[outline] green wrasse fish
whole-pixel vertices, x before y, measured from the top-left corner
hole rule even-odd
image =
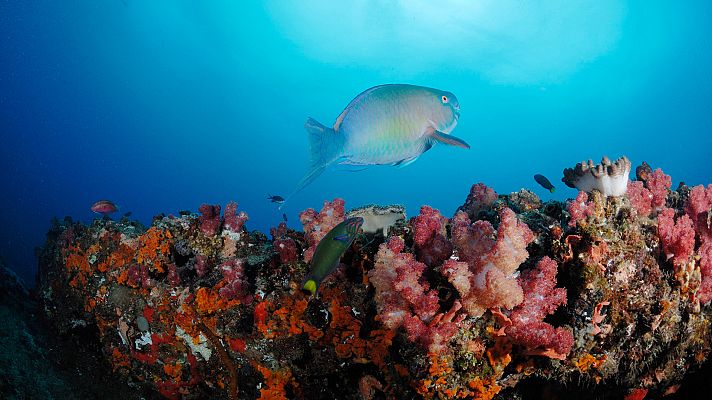
[[[338,265],[342,256],[351,245],[358,233],[364,221],[363,217],[355,217],[347,219],[336,226],[330,231],[326,235],[318,244],[313,256],[311,264],[311,270],[304,280],[303,289],[309,291],[313,297],[317,293],[319,285]]]
[[[333,126],[328,128],[310,117],[305,124],[309,139],[311,152],[311,168],[287,199],[317,178],[328,166],[336,163],[359,166],[378,165],[391,165],[404,166],[415,161],[418,157],[437,143],[441,143],[464,148],[471,147],[464,141],[449,134],[456,126],[460,113],[459,103],[455,95],[449,92],[427,87],[403,84],[387,84],[373,87],[363,92],[351,101],[337,118]]]

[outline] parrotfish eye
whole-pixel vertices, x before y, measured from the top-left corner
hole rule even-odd
[[[446,95],[442,95],[441,99],[443,103],[443,104],[447,104],[449,100],[447,96]]]

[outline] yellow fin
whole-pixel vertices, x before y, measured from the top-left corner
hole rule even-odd
[[[304,284],[303,288],[304,290],[308,290],[312,295],[313,297],[315,294],[317,289],[317,285],[315,281],[312,279],[308,279]]]

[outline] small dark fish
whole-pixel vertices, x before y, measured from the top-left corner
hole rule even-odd
[[[277,195],[268,195],[267,199],[271,200],[271,202],[280,204],[284,203],[285,199],[281,196]]]
[[[118,207],[112,202],[108,200],[100,200],[91,205],[91,211],[92,211],[98,214],[108,215],[109,214],[117,211]]]
[[[282,218],[285,223],[288,222],[287,216],[286,213],[283,213],[282,216]]]
[[[541,185],[544,188],[548,190],[552,193],[555,191],[555,188],[548,179],[544,176],[540,174],[535,174],[534,177],[535,181]]]
[[[180,210],[179,213],[180,216],[187,216],[191,214],[191,211],[187,210]]]
[[[132,212],[130,211],[128,212],[127,212],[122,216],[126,218],[127,218],[131,216],[132,214]]]
[[[312,296],[316,295],[320,284],[339,264],[341,257],[351,245],[365,220],[361,217],[352,217],[342,222],[329,231],[318,244],[313,256],[311,264],[311,270],[304,280],[303,289],[309,291]]]

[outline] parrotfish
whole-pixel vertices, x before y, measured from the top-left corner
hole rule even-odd
[[[551,182],[544,176],[540,174],[535,174],[534,177],[535,181],[541,185],[544,188],[548,190],[552,193],[555,191],[555,188]]]
[[[342,256],[351,245],[359,232],[364,220],[362,217],[349,218],[335,226],[332,230],[330,230],[318,244],[313,256],[311,264],[311,269],[304,280],[303,289],[309,291],[312,296],[316,295],[320,284],[338,265]]]
[[[331,128],[323,125],[310,117],[305,124],[308,135],[311,152],[311,168],[287,199],[316,179],[331,164],[344,164],[354,166],[385,165],[405,166],[413,162],[422,154],[438,143],[465,148],[470,147],[466,142],[449,134],[457,124],[460,113],[459,100],[450,92],[432,88],[403,84],[387,84],[373,87],[363,92],[353,99],[340,114]]]
[[[106,215],[117,211],[118,207],[112,202],[108,200],[100,200],[92,204],[91,209],[93,212]]]

